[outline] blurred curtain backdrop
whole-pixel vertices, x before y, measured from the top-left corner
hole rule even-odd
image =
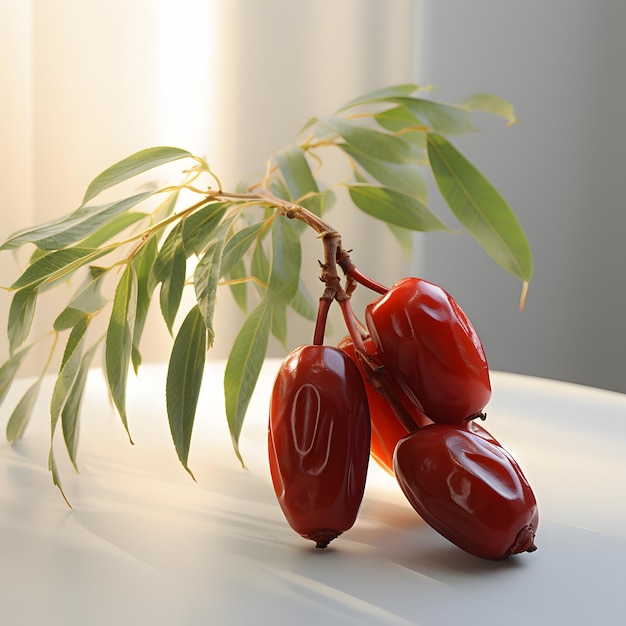
[[[467,235],[431,234],[420,239],[414,258],[403,259],[385,229],[338,207],[331,215],[360,267],[388,284],[403,274],[418,274],[441,284],[458,299],[478,328],[493,368],[626,391],[626,291],[624,287],[626,218],[623,196],[625,125],[620,122],[626,94],[626,3],[622,0],[530,0],[524,4],[514,0],[201,0],[18,0],[0,2],[0,208],[0,236],[75,209],[89,181],[105,167],[141,148],[168,143],[205,155],[228,188],[261,167],[271,153],[289,143],[309,116],[330,111],[356,95],[396,82],[434,82],[441,100],[458,101],[481,90],[511,99],[522,123],[506,129],[500,120],[477,115],[478,136],[461,137],[457,144],[510,202],[531,239],[536,267],[524,313],[517,310],[520,284],[495,265]],[[217,340],[211,355],[224,357],[241,319],[226,291],[218,307]],[[148,360],[166,359],[171,342],[155,308],[143,357]],[[305,255],[312,291],[316,293],[319,243],[312,238]],[[1,259],[0,284],[7,284],[18,269],[6,253]],[[295,318],[289,342],[308,341],[311,329]],[[433,193],[433,205],[451,228],[455,223]],[[0,325],[5,325],[9,296],[0,292]],[[6,355],[6,343],[0,334],[0,359]],[[357,290],[357,308],[368,294]],[[332,321],[334,333],[340,333],[341,321]],[[282,354],[282,348],[272,344],[271,355]]]
[[[420,31],[419,4],[410,0],[344,0],[286,1],[280,0],[90,0],[25,0],[0,3],[0,97],[2,101],[0,171],[1,240],[16,230],[68,213],[77,207],[90,180],[109,165],[139,149],[156,145],[175,145],[206,157],[226,187],[232,189],[241,178],[260,170],[271,152],[291,142],[309,116],[331,111],[344,102],[367,91],[396,82],[416,81],[419,68]],[[172,343],[157,315],[157,305],[144,346],[144,360],[166,359]],[[239,320],[237,309],[224,303],[218,306],[218,338],[212,356],[225,356]],[[356,226],[345,220],[338,227],[348,227],[350,240],[365,252],[376,238],[367,225]],[[2,261],[0,284],[8,284],[18,270],[6,253]],[[397,276],[407,261],[399,258],[398,265],[387,263],[379,275],[382,281]],[[313,289],[318,289],[316,261],[319,243],[311,238],[311,268]],[[4,327],[10,297],[1,294],[0,324]],[[35,321],[39,334],[51,322],[41,310]],[[295,325],[292,335],[304,342],[311,332]],[[0,352],[5,359],[7,342],[1,337]],[[272,345],[272,354],[283,350]]]

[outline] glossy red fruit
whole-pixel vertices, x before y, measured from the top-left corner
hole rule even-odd
[[[396,448],[394,459],[395,474],[402,490],[413,507],[427,523],[443,536],[462,549],[478,557],[493,560],[503,559],[512,554],[535,550],[534,539],[538,524],[538,513],[536,500],[531,488],[515,460],[501,447],[461,426],[442,424],[435,424],[425,427],[402,440]]]
[[[370,452],[373,459],[388,473],[393,474],[393,456],[395,448],[398,442],[409,434],[409,430],[399,420],[384,394],[377,390],[368,380],[361,361],[356,355],[354,344],[350,338],[346,337],[339,342],[338,347],[347,353],[356,364],[363,379],[366,391],[369,407],[371,427],[371,435]],[[418,427],[433,423],[407,400],[402,391],[391,382],[395,392],[412,420]],[[370,356],[374,357],[375,349],[371,340],[365,340],[365,346]]]
[[[356,365],[343,351],[329,346],[305,345],[295,349],[284,360],[277,374],[271,397],[268,436],[269,461],[273,485],[279,504],[290,526],[301,535],[316,542],[316,546],[321,548],[354,525],[363,496],[369,457],[370,429],[369,412],[364,385]]]
[[[387,371],[414,404],[433,421],[443,423],[458,423],[481,412],[490,399],[491,390],[487,360],[479,337],[466,315],[451,296],[438,286],[418,278],[407,278],[398,282],[383,296],[368,305],[365,312],[365,320],[378,354]]]

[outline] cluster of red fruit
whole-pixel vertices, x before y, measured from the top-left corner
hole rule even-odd
[[[302,345],[291,352],[281,364],[272,393],[269,424],[269,460],[274,489],[283,512],[292,529],[321,548],[354,525],[363,497],[370,454],[380,465],[395,476],[405,496],[424,521],[457,546],[478,557],[495,560],[535,549],[534,538],[538,523],[537,501],[519,466],[509,453],[478,423],[491,396],[489,371],[483,347],[472,324],[453,298],[438,286],[418,278],[405,278],[394,285],[365,308],[365,324],[358,333],[353,332],[336,347],[325,345]]]

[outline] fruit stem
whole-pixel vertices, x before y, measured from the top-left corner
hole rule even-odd
[[[363,338],[359,329],[356,318],[353,311],[350,299],[348,298],[339,301],[345,324],[356,351],[357,353],[367,354]]]
[[[350,279],[380,294],[386,294],[388,288],[364,275],[356,267],[350,257],[349,251],[344,250],[341,246],[341,236],[339,232],[319,217],[301,205],[280,198],[266,190],[253,193],[233,193],[219,190],[217,191],[209,191],[208,195],[215,199],[257,201],[277,209],[279,214],[291,219],[297,219],[303,222],[317,232],[323,243],[325,252],[322,279],[326,286],[335,290],[335,299],[339,301],[350,297],[340,285],[336,265],[340,266],[344,274]]]
[[[385,397],[395,416],[409,434],[417,431],[420,427],[411,416],[400,400],[396,392],[393,388],[385,370],[383,366],[378,366],[367,352],[360,352],[355,343],[355,350],[358,358],[360,359],[367,378],[370,384],[380,393]]]
[[[319,300],[318,310],[313,339],[313,345],[317,345],[320,346],[324,344],[324,338],[328,314],[331,305],[334,297],[328,297],[327,295],[328,289],[326,289]]]
[[[346,275],[358,283],[371,290],[382,295],[386,294],[389,290],[388,288],[360,272],[354,264],[346,252],[345,256],[337,261],[345,274]]]

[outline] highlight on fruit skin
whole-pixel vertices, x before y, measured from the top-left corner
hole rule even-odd
[[[499,560],[523,552],[533,552],[536,548],[534,541],[538,525],[538,509],[534,493],[517,463],[505,449],[493,441],[461,426],[434,423],[401,440],[394,453],[395,476],[403,492],[417,513],[438,533],[465,551],[478,557],[491,560]]]
[[[439,286],[417,277],[407,277],[396,282],[387,293],[368,304],[365,310],[365,321],[379,358],[389,375],[421,412],[434,422],[454,424],[479,415],[491,398],[491,386],[487,359],[480,338],[467,316],[452,296]]]
[[[335,347],[319,345],[304,345],[293,350],[282,363],[277,374],[271,396],[268,435],[269,462],[273,487],[280,507],[291,528],[303,537],[315,542],[317,548],[325,548],[332,541],[353,526],[359,511],[365,488],[370,448],[370,420],[366,393],[357,367],[347,354]]]

